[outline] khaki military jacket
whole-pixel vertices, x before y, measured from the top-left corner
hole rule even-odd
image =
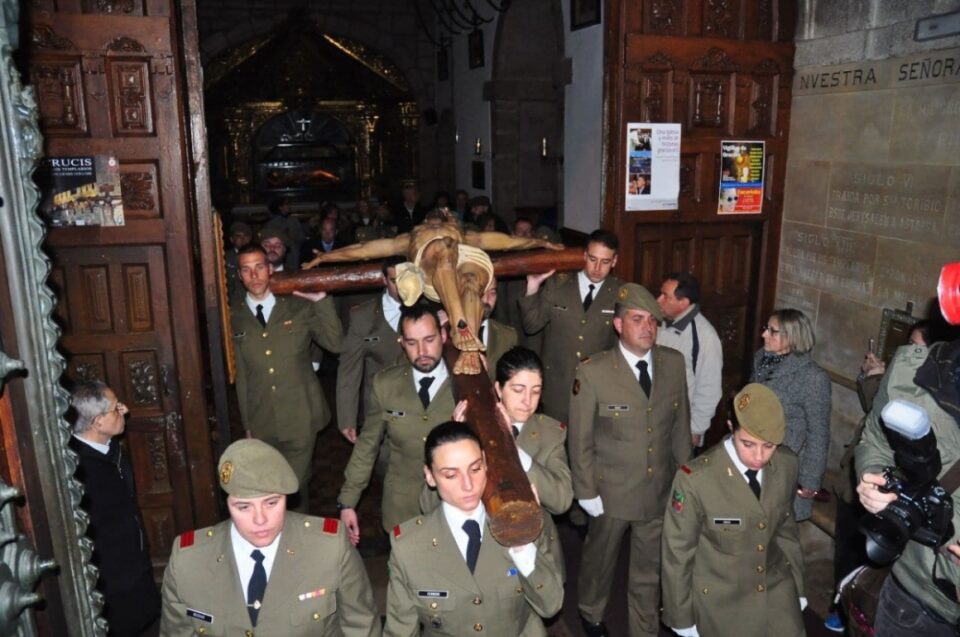
[[[490,332],[487,338],[486,356],[488,372],[491,381],[495,380],[497,363],[503,354],[514,347],[518,344],[518,336],[516,330],[490,318],[487,323],[487,328]]]
[[[734,634],[744,637],[792,636],[800,637],[805,633],[798,599],[803,595],[803,557],[792,507],[797,481],[797,457],[782,446],[763,470],[761,496],[758,501],[721,442],[677,471],[664,519],[662,538],[661,580],[663,593],[663,623],[673,628],[685,628],[696,625],[701,637],[723,637]]]
[[[398,342],[399,335],[393,329],[383,315],[382,297],[378,296],[351,309],[348,329],[337,368],[337,417],[339,430],[357,428],[361,402],[361,390],[369,390],[375,374],[388,366],[402,362],[403,351]]]
[[[617,346],[586,360],[578,367],[570,401],[569,448],[575,498],[590,499],[601,495],[605,515],[622,520],[650,520],[662,517],[672,479],[677,469],[691,457],[692,449],[684,357],[680,353],[669,348],[653,346],[652,387],[650,400],[643,392],[632,369]]]
[[[372,589],[363,563],[338,520],[305,516],[288,510],[256,627],[252,627],[246,604],[246,593],[240,581],[233,552],[230,519],[208,528],[184,533],[176,540],[164,576],[162,589],[163,605],[160,634],[165,637],[196,635],[219,636],[313,636],[376,637],[381,634],[379,614],[374,603]]]
[[[438,507],[430,514],[414,518],[396,527],[391,534],[392,548],[388,567],[390,579],[387,597],[387,616],[384,634],[393,637],[402,637],[480,634],[498,636],[545,636],[546,632],[540,617],[551,617],[559,611],[563,602],[563,585],[548,544],[542,536],[537,540],[537,554],[535,568],[528,578],[519,574],[506,548],[496,543],[487,525],[484,532],[475,572],[471,574],[444,517],[442,507]]]
[[[442,385],[428,407],[424,409],[414,385],[412,365],[408,362],[390,367],[375,375],[366,403],[364,422],[345,472],[345,480],[339,495],[339,501],[346,506],[355,507],[363,491],[367,486],[377,458],[379,446],[385,435],[389,458],[383,487],[382,514],[383,528],[388,531],[397,524],[418,514],[420,510],[418,500],[423,482],[423,454],[425,439],[434,426],[450,420],[454,407],[450,376]]]
[[[582,359],[614,346],[617,341],[617,335],[612,325],[617,294],[624,281],[612,276],[607,277],[599,290],[595,291],[594,299],[588,311],[584,313],[576,272],[569,275],[555,275],[546,281],[537,295],[525,296],[518,300],[525,333],[532,334],[543,330],[543,345],[541,353],[544,365],[544,385],[541,403],[546,414],[563,422],[567,422],[571,387],[576,367]]]
[[[275,305],[266,326],[262,327],[246,304],[245,299],[231,307],[231,326],[236,365],[236,388],[243,425],[256,438],[275,437],[280,440],[293,440],[315,434],[329,423],[331,414],[312,366],[310,347],[312,340],[333,353],[341,351],[343,330],[330,297],[314,303],[292,296],[277,296]]]
[[[516,442],[517,446],[531,456],[532,464],[526,475],[536,489],[543,509],[543,539],[550,543],[551,552],[556,558],[556,568],[565,582],[566,577],[565,562],[557,528],[551,514],[561,514],[567,511],[572,503],[573,493],[572,482],[565,444],[567,426],[543,414],[536,414],[527,419]],[[435,490],[424,483],[420,498],[420,508],[423,513],[429,513],[439,506],[440,500]]]

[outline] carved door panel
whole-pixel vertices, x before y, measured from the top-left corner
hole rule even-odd
[[[61,348],[68,361],[68,379],[99,378],[110,384],[130,410],[125,441],[130,454],[156,567],[162,568],[176,532],[212,522],[218,517],[198,320],[196,270],[192,248],[192,202],[183,107],[183,84],[174,8],[168,0],[33,2],[27,62],[29,77],[37,92],[47,156],[110,155],[118,159],[125,226],[51,228],[46,243],[53,259],[52,285],[58,294],[57,316],[64,330]]]
[[[664,224],[636,226],[634,279],[652,291],[658,290],[665,276],[671,272],[686,271],[697,277],[701,284],[701,310],[716,329],[720,337],[723,349],[723,393],[724,399],[748,380],[752,363],[752,355],[758,344],[758,328],[755,314],[748,309],[755,306],[759,293],[758,266],[760,262],[762,223]],[[708,443],[712,443],[725,433],[725,406],[721,403],[708,436]]]

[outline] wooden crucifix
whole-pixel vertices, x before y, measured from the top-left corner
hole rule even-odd
[[[444,353],[446,363],[454,372],[451,377],[455,401],[467,400],[467,420],[483,443],[488,465],[488,481],[483,497],[494,538],[503,545],[515,546],[534,541],[542,530],[542,514],[519,460],[509,422],[505,422],[496,407],[497,399],[488,375],[482,371],[479,354],[483,344],[473,336],[482,319],[482,307],[479,297],[496,276],[507,277],[546,272],[580,270],[584,264],[582,248],[566,248],[537,239],[520,239],[497,233],[454,233],[447,218],[442,216],[431,225],[430,220],[407,235],[350,246],[319,256],[311,265],[352,261],[365,258],[380,259],[396,254],[406,254],[411,262],[397,267],[400,276],[404,265],[415,265],[419,271],[409,275],[415,280],[406,291],[401,280],[397,281],[405,304],[412,304],[421,294],[442,302],[448,315],[451,337],[447,342]],[[378,263],[308,269],[293,273],[280,273],[271,277],[271,291],[279,295],[300,291],[343,291],[384,286],[384,280]],[[502,253],[491,259],[482,249],[491,247],[502,249],[550,248],[520,253]]]

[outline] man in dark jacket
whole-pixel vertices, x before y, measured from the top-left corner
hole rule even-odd
[[[94,543],[93,563],[99,568],[100,575],[97,586],[106,599],[103,614],[109,623],[111,635],[132,636],[141,634],[159,615],[160,597],[153,579],[150,559],[141,517],[137,504],[131,465],[117,438],[124,431],[127,408],[103,382],[95,381],[79,385],[71,396],[71,404],[76,412],[73,435],[68,445],[79,456],[76,477],[85,486],[85,494],[80,505],[91,515],[87,533]]]

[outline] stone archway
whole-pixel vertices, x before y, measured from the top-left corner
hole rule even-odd
[[[564,59],[562,6],[560,0],[526,0],[514,3],[500,18],[495,39],[492,80],[486,88],[485,95],[491,102],[493,161],[493,200],[499,214],[508,220],[513,219],[518,208],[538,211],[562,207],[562,172],[559,159],[563,143],[563,105],[565,81],[557,79],[568,75],[569,61]]]

